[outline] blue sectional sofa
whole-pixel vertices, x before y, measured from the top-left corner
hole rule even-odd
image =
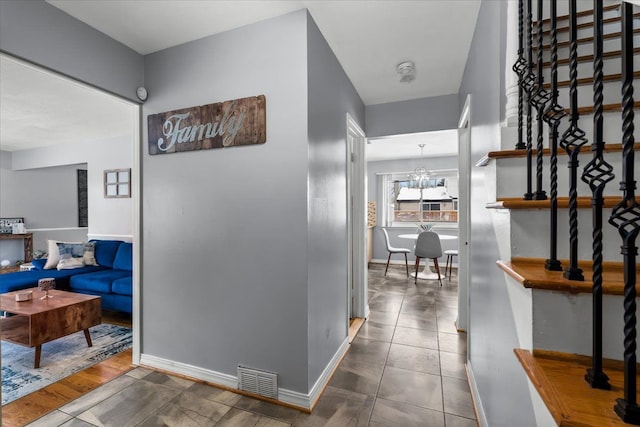
[[[39,279],[52,277],[56,280],[56,288],[80,293],[101,296],[102,309],[132,313],[132,243],[115,240],[95,240],[95,258],[98,264],[97,266],[85,266],[80,268],[65,270],[50,269],[42,270],[42,262],[33,264],[40,264],[40,269],[36,268],[30,271],[4,274],[0,275],[0,293],[36,287]]]

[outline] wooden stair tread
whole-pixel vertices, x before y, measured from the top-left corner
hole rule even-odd
[[[603,75],[603,82],[610,82],[621,81],[622,77],[621,73]],[[580,86],[589,85],[593,85],[593,76],[582,78],[577,79],[577,84]],[[570,85],[570,80],[566,80],[558,82],[558,88],[569,87]],[[640,70],[633,73],[633,79],[640,78]],[[550,89],[551,83],[550,82],[542,84],[545,89]]]
[[[514,210],[523,209],[550,209],[550,200],[525,200],[521,197],[498,198],[496,202],[491,202],[486,204],[486,208],[493,209],[510,209]],[[621,200],[620,196],[611,197],[605,196],[603,206],[605,208],[614,208]],[[584,209],[591,208],[591,196],[579,196],[577,201],[579,209]],[[564,209],[568,208],[569,201],[569,197],[557,197],[558,208]],[[636,199],[640,204],[640,195]]]
[[[545,259],[539,258],[530,258],[514,257],[509,261],[497,260],[497,266],[526,288],[542,290],[560,291],[571,293],[592,293],[592,260],[580,260],[578,264],[582,271],[586,281],[565,280],[562,271],[549,271],[544,268]],[[609,295],[623,295],[624,279],[623,263],[614,261],[603,261],[603,293]],[[636,291],[640,296],[640,280],[636,281]],[[569,264],[568,260],[560,260],[564,268]]]
[[[603,53],[603,59],[608,59],[621,57],[622,53],[619,49],[614,51],[610,51]],[[589,62],[593,62],[594,57],[593,53],[588,55],[584,55],[578,56],[577,61],[579,63]],[[570,58],[564,58],[557,61],[558,65],[568,65],[570,61]],[[549,67],[551,64],[550,60],[543,62],[543,67]],[[634,55],[640,53],[640,47],[633,49]],[[533,66],[535,68],[537,64],[534,63]]]
[[[593,28],[593,21],[586,21],[588,22],[579,23],[575,26],[578,30],[588,28]],[[603,19],[603,25],[606,25],[621,21],[621,17],[619,16]],[[557,28],[557,32],[560,33],[569,32],[569,26],[564,26]],[[548,29],[543,31],[543,35],[550,35],[550,29]],[[640,17],[640,13],[633,14],[634,19]],[[537,34],[535,26],[532,33]]]
[[[514,349],[514,353],[558,425],[562,427],[571,426],[622,426],[627,425],[615,413],[613,409],[617,398],[624,397],[624,386],[623,371],[619,363],[604,360],[605,372],[610,377],[611,390],[592,389],[584,379],[585,370],[592,365],[590,357],[554,352],[534,350]]]
[[[607,104],[603,105],[603,112],[622,112],[622,104],[617,103],[615,104]],[[593,113],[593,106],[587,106],[585,107],[579,107],[577,112],[581,115],[587,115]],[[636,101],[634,104],[634,109],[640,108],[640,101]],[[566,108],[564,111],[568,114],[570,114],[570,109]]]
[[[526,157],[527,154],[525,149],[514,149],[512,150],[490,151],[487,156],[491,159],[496,159],[515,158]],[[622,152],[622,144],[606,144],[604,152]],[[591,148],[590,144],[588,147],[584,147],[579,154],[592,154]],[[550,156],[550,148],[543,148],[543,156]],[[562,156],[567,154],[565,150],[558,148],[558,155]],[[640,151],[640,143],[634,143],[634,151]],[[537,149],[533,148],[532,152],[533,157],[537,155]]]
[[[588,9],[590,10],[585,10],[577,13],[576,16],[577,18],[593,15],[593,9]],[[603,12],[608,12],[619,9],[620,5],[618,4],[613,5],[605,6],[603,8]],[[556,19],[560,21],[569,19],[569,15],[559,15]],[[541,21],[543,25],[550,24],[551,21],[549,17]],[[533,21],[533,25],[537,25],[537,21]]]
[[[621,38],[622,32],[613,32],[611,33],[607,33],[603,35],[603,39],[606,40],[612,39]],[[593,36],[589,36],[577,39],[577,43],[578,45],[582,44],[593,43]],[[570,41],[562,41],[557,43],[557,48],[562,48],[570,46]],[[546,51],[550,49],[550,44],[546,44],[541,47]],[[640,28],[633,29],[633,34],[640,34]],[[537,45],[532,47],[532,49],[537,52]]]

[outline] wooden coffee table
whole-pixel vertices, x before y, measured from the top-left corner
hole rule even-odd
[[[49,293],[53,298],[40,299],[45,294],[37,288],[0,294],[0,309],[13,315],[0,319],[0,339],[27,347],[35,347],[35,356],[34,367],[39,369],[42,344],[49,342],[83,330],[88,346],[92,346],[89,328],[101,324],[101,308],[100,297],[50,289]],[[28,301],[20,302],[15,301],[15,293],[33,291],[33,299]]]

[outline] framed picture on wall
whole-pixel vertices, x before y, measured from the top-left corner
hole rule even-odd
[[[131,197],[131,169],[113,169],[104,171],[104,198],[127,198]]]

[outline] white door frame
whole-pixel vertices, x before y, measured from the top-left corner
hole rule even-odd
[[[347,128],[347,197],[348,269],[347,292],[348,318],[362,317],[367,317],[369,310],[368,304],[366,242],[367,212],[366,179],[366,160],[365,156],[366,140],[364,132],[347,112],[346,118]]]
[[[470,188],[471,166],[471,119],[470,115],[471,95],[468,94],[459,120],[458,131],[459,136],[458,145],[459,202],[459,218],[458,222],[459,230],[458,282],[458,316],[456,323],[458,330],[469,331],[469,313],[470,277],[469,265],[470,217]]]

